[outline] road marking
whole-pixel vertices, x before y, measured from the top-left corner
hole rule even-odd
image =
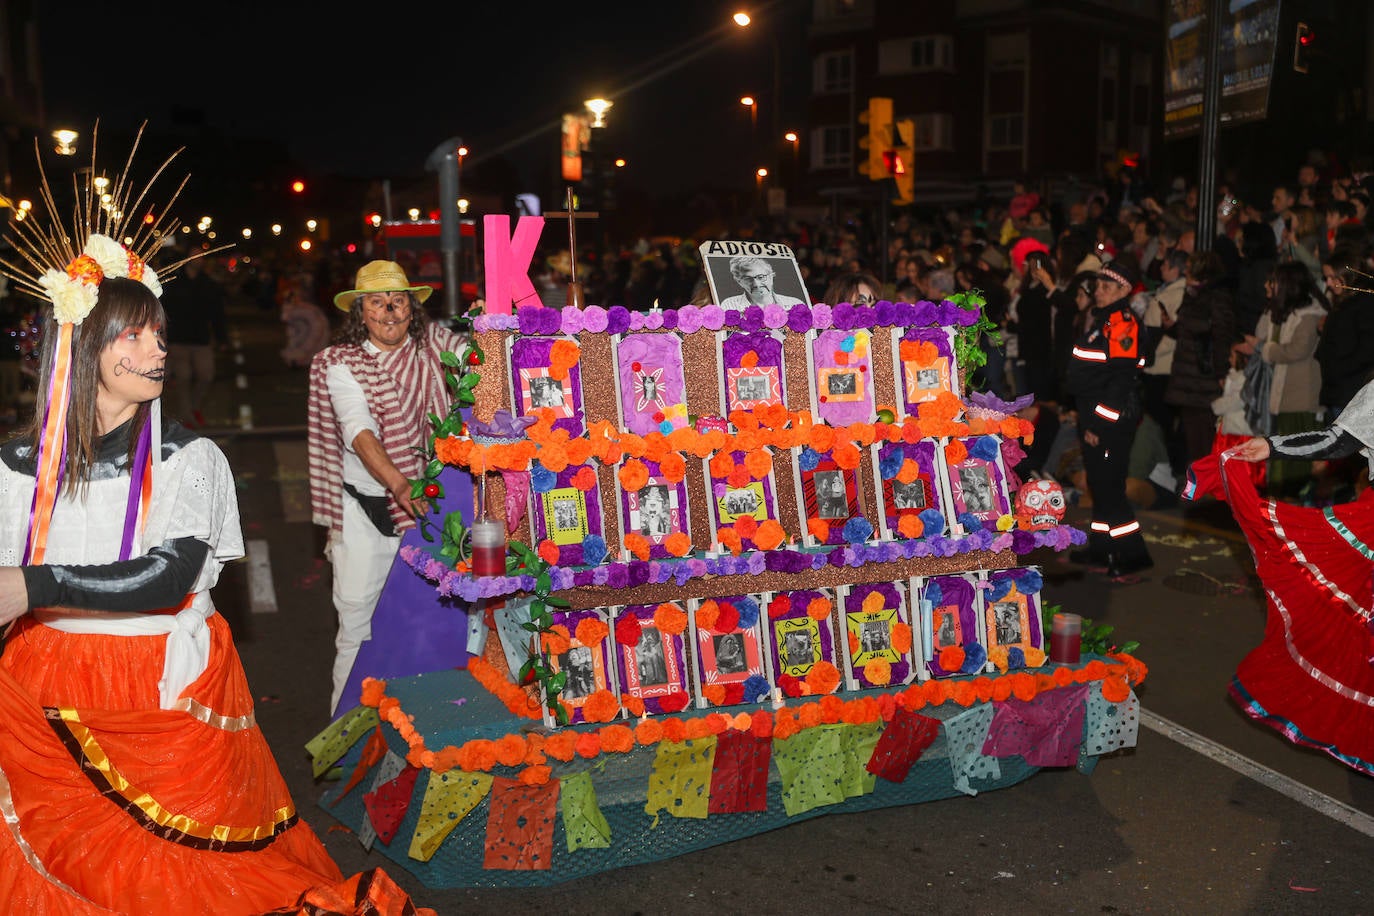
[[[1374,837],[1374,817],[1292,779],[1189,730],[1141,708],[1140,723],[1153,731],[1182,745],[1315,811],[1369,836]]]
[[[248,579],[251,611],[255,613],[274,613],[278,611],[271,568],[268,543],[265,539],[247,540]]]

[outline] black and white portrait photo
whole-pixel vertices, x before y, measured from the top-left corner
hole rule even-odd
[[[553,503],[553,511],[556,528],[560,530],[575,530],[581,526],[577,502],[572,499],[555,499]]]
[[[655,628],[644,628],[640,640],[634,651],[641,686],[649,686],[666,684],[668,680],[664,641],[661,632]]]
[[[803,630],[790,630],[785,634],[782,653],[785,666],[791,667],[801,666],[810,664],[814,659],[811,634]]]
[[[769,377],[762,375],[742,375],[735,378],[735,384],[736,400],[743,402],[768,400],[771,392],[771,383]]]
[[[728,489],[724,498],[725,513],[730,516],[755,515],[759,507],[759,499],[757,491],[751,487],[746,489]]]
[[[560,670],[568,674],[562,694],[566,699],[576,699],[588,696],[595,690],[595,679],[593,651],[589,646],[575,646],[559,657]]]
[[[916,371],[916,382],[917,388],[924,390],[929,390],[941,387],[940,374],[938,369],[934,368],[923,368]]]
[[[671,522],[670,499],[668,486],[663,484],[649,484],[638,491],[639,532],[647,537],[665,537],[674,530]]]
[[[926,509],[925,485],[919,479],[906,483],[894,479],[892,484],[894,505],[897,510]]]
[[[817,514],[821,519],[844,519],[850,517],[843,472],[839,470],[815,471],[814,478],[817,497]]]
[[[965,511],[972,513],[982,513],[992,511],[993,507],[992,485],[988,469],[981,465],[968,464],[959,467],[958,471],[961,493]]]
[[[1021,642],[1022,636],[1020,614],[1020,605],[1016,602],[1001,602],[994,605],[996,638],[999,645],[1015,644]]]
[[[564,406],[564,389],[560,380],[545,376],[537,376],[529,379],[529,387],[532,406],[536,408],[545,407],[555,408]]]
[[[737,674],[747,670],[747,663],[744,648],[744,635],[738,632],[712,636],[715,658],[716,662],[715,667],[721,674]]]
[[[955,625],[955,620],[953,612],[948,611],[941,615],[937,628],[935,643],[939,648],[958,645],[958,636]]]
[[[857,391],[857,374],[852,372],[832,372],[827,375],[826,381],[828,394],[833,396],[854,395]]]
[[[860,642],[861,651],[867,653],[882,652],[891,648],[891,640],[889,627],[887,622],[883,620],[869,620],[861,623]]]
[[[725,308],[742,309],[751,305],[763,306],[773,304],[788,306],[803,303],[809,304],[809,299],[795,255],[787,245],[773,242],[733,241],[709,240],[699,246],[713,302]]]

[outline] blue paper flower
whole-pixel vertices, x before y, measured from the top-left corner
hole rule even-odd
[[[668,420],[663,420],[658,427],[660,433],[666,436],[671,434],[673,431],[673,427],[672,422]]]
[[[805,447],[800,454],[798,460],[799,466],[802,471],[812,471],[818,466],[820,459],[820,455],[815,451],[809,447]]]
[[[903,449],[895,447],[880,453],[879,463],[880,475],[883,480],[895,479],[905,461],[905,455]]]
[[[1008,650],[1007,664],[1009,669],[1017,669],[1026,667],[1026,662],[1024,652],[1021,647],[1013,647]]]
[[[1005,577],[992,580],[986,598],[987,601],[992,602],[998,601],[1005,597],[1010,591],[1013,583],[1011,577]]]
[[[963,526],[966,531],[971,533],[982,530],[982,521],[975,515],[971,513],[959,513],[957,517],[958,523]]]
[[[856,345],[855,336],[851,334],[843,338],[839,345],[840,350],[846,353],[852,353]]]
[[[607,551],[607,544],[601,535],[589,534],[582,540],[583,560],[584,564],[590,566],[599,565],[605,558]]]
[[[743,683],[743,700],[745,704],[760,702],[768,697],[770,690],[768,682],[765,678],[759,675],[752,675]]]
[[[919,516],[924,528],[924,536],[928,538],[932,536],[941,534],[945,528],[945,520],[942,514],[936,509],[927,509],[920,512]]]
[[[848,543],[857,544],[865,542],[873,535],[873,527],[863,516],[857,516],[848,520],[843,527],[842,536]]]
[[[754,627],[758,620],[760,609],[757,601],[750,597],[744,597],[734,603],[738,612],[740,629],[748,629]]]
[[[987,661],[987,651],[980,643],[973,642],[965,644],[965,658],[960,670],[960,674],[974,674],[980,672],[984,667]]]
[[[545,468],[537,462],[533,462],[531,466],[531,487],[537,493],[547,493],[553,489],[557,481],[557,475]]]
[[[935,581],[930,581],[926,586],[924,593],[924,599],[930,601],[933,606],[939,606],[943,599],[943,590],[939,583]]]
[[[984,435],[977,438],[972,447],[968,449],[970,455],[985,461],[993,461],[1000,450],[1000,442],[997,437],[990,435]]]
[[[1017,588],[1023,594],[1029,595],[1037,593],[1043,588],[1043,579],[1041,573],[1037,570],[1030,567],[1021,571],[1016,577]]]

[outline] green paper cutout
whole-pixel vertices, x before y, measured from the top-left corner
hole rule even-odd
[[[845,764],[843,788],[846,798],[869,794],[875,790],[877,776],[867,770],[867,763],[871,758],[880,736],[880,723],[876,722],[844,725],[841,735],[845,759]]]
[[[334,722],[305,744],[305,748],[312,758],[313,776],[318,778],[326,772],[358,741],[380,722],[376,708],[359,705]]]
[[[598,805],[595,789],[589,772],[584,771],[561,780],[560,798],[567,848],[570,853],[583,848],[609,848],[611,844],[611,828]]]
[[[417,825],[408,850],[408,856],[419,861],[429,861],[437,851],[444,840],[473,809],[487,796],[493,781],[492,774],[454,769],[441,774],[430,772]]]
[[[842,802],[846,799],[847,761],[843,732],[847,726],[825,725],[801,730],[792,737],[773,743],[773,757],[780,774],[784,807],[788,816],[795,816],[815,808]]]
[[[656,828],[659,822],[659,812],[665,810],[674,817],[704,819],[708,816],[709,792],[717,740],[714,736],[677,743],[663,740],[658,743],[646,795],[645,813],[654,817],[651,827]]]

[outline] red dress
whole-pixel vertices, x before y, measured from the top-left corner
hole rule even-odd
[[[1305,507],[1259,497],[1246,463],[1223,453],[1210,455],[1191,466],[1188,496],[1208,494],[1227,500],[1249,544],[1268,600],[1264,640],[1241,662],[1230,687],[1232,697],[1248,715],[1277,729],[1292,742],[1320,749],[1362,773],[1374,775],[1374,632],[1371,609],[1374,604],[1374,488],[1368,489],[1354,502],[1326,508]]]

